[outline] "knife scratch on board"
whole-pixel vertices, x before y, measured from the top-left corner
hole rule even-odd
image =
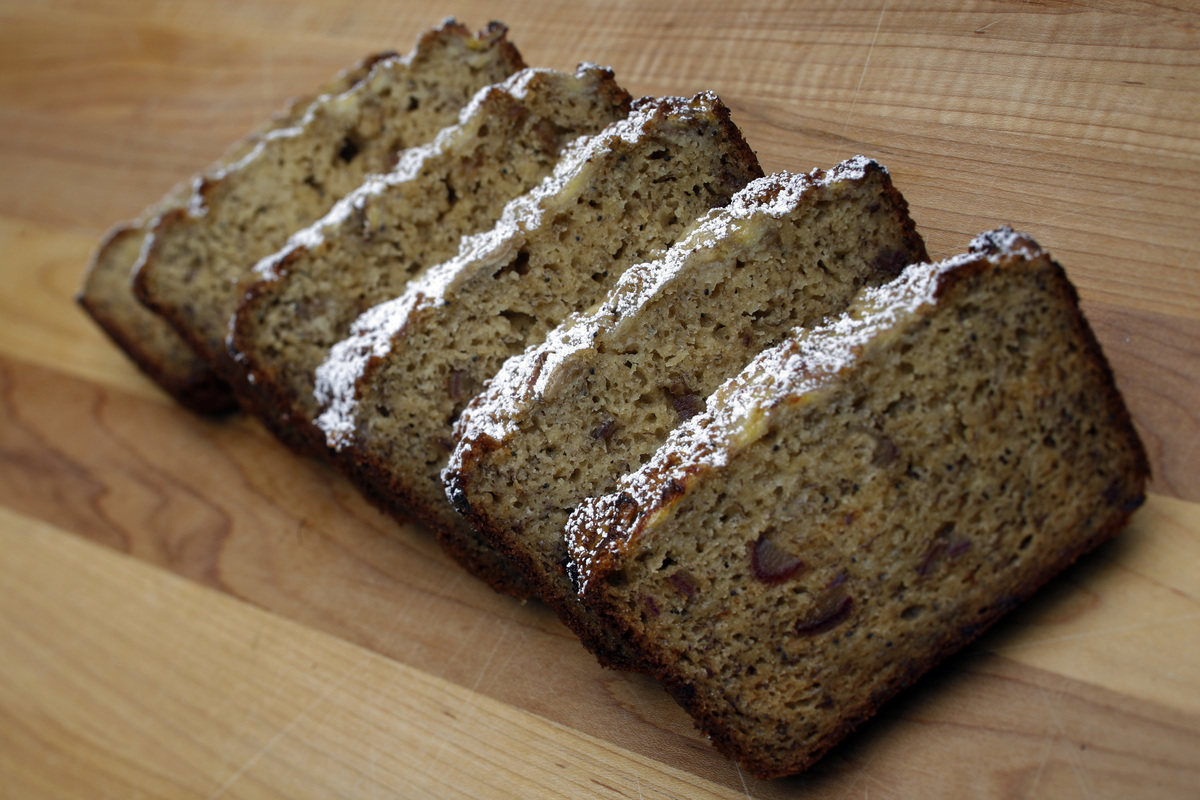
[[[465,722],[469,722],[472,718],[470,714],[463,715],[477,705],[475,700],[479,695],[478,690],[500,646],[508,636],[513,624],[513,615],[519,606],[513,605],[507,617],[503,619],[500,630],[495,640],[477,674],[474,683],[469,687],[464,687],[467,691],[460,706],[457,710],[446,710],[447,715],[454,720],[456,727],[461,728]],[[445,735],[439,738],[438,748],[429,762],[429,769],[425,772],[430,775],[440,762],[444,754],[449,741]]]
[[[858,82],[847,115],[839,144],[839,151],[845,142],[846,135],[865,77],[879,34],[887,4],[886,0],[881,6],[875,30],[865,58]]]
[[[207,800],[215,800],[223,795],[255,765],[294,729],[299,722],[309,716],[312,711],[327,700],[333,693],[339,689],[353,676],[358,675],[369,661],[371,657],[365,657],[349,669],[336,681],[330,684],[316,697],[307,704],[283,726],[260,748],[211,793],[207,796]]]
[[[1082,796],[1086,798],[1095,796],[1094,788],[1086,767],[1079,762],[1079,752],[1074,745],[1057,707],[1052,701],[1050,693],[1060,698],[1068,693],[1060,691],[1049,692],[1045,686],[1037,685],[1037,689],[1055,729],[1058,734],[1050,733],[1051,741],[1046,744],[1047,750],[1056,743],[1060,743],[1066,746],[1066,759]],[[1080,749],[1086,749],[1086,743],[1080,743]]]

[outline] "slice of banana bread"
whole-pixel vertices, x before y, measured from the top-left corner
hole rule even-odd
[[[844,317],[765,352],[712,396],[707,410],[681,426],[645,466],[623,478],[615,492],[581,505],[568,523],[568,544],[584,599],[621,631],[720,750],[765,778],[802,771],[889,697],[965,643],[1083,553],[1119,531],[1143,498],[1148,461],[1066,274],[1032,240],[1004,229],[977,238],[969,254],[935,265],[910,266],[894,284],[866,291]]]
[[[607,69],[585,63],[573,75],[549,70],[524,69],[504,83],[484,88],[463,111],[459,123],[442,131],[432,143],[404,152],[397,167],[386,175],[374,176],[342,200],[323,220],[293,236],[285,248],[253,268],[258,281],[246,290],[233,323],[231,339],[234,367],[245,379],[232,381],[244,401],[284,442],[301,451],[314,436],[302,430],[320,413],[313,396],[313,376],[333,345],[348,335],[354,319],[374,305],[402,294],[408,282],[430,266],[455,256],[462,236],[489,229],[500,216],[506,203],[531,189],[552,172],[563,148],[576,137],[595,133],[629,113],[630,98]],[[321,452],[324,436],[317,436]]]
[[[504,79],[523,66],[518,53],[505,39],[505,26],[494,23],[474,37],[457,23],[451,22],[424,35],[409,56],[382,60],[351,90],[315,101],[296,125],[268,132],[244,157],[197,182],[185,208],[172,209],[159,217],[150,234],[134,277],[134,291],[145,304],[165,317],[220,374],[227,359],[225,339],[240,294],[239,281],[250,273],[254,263],[282,247],[290,234],[320,218],[340,198],[361,184],[367,175],[391,169],[400,150],[430,141],[439,130],[450,123],[480,88]]]
[[[146,308],[135,298],[130,285],[130,273],[139,256],[147,234],[145,225],[134,222],[119,224],[108,232],[93,255],[87,270],[84,285],[77,299],[93,319],[142,371],[182,405],[198,414],[215,415],[237,410],[237,402],[230,388],[163,318]]]
[[[571,148],[552,176],[530,194],[511,203],[495,229],[466,241],[458,256],[413,282],[403,296],[370,310],[355,323],[353,335],[335,347],[317,373],[317,397],[327,407],[317,422],[344,469],[370,494],[394,496],[435,530],[450,553],[498,589],[511,569],[448,504],[439,474],[449,456],[453,421],[507,357],[537,343],[569,314],[594,304],[627,268],[670,246],[690,224],[711,208],[724,205],[762,170],[717,96],[705,92],[694,98],[642,99],[628,119]]]
[[[226,413],[238,407],[231,389],[163,318],[146,308],[134,295],[131,284],[131,275],[149,231],[162,213],[185,206],[192,190],[189,183],[178,186],[134,220],[117,224],[105,236],[91,257],[77,300],[114,342],[150,377],[179,402],[197,413],[206,414]],[[249,152],[269,131],[296,125],[320,96],[346,92],[364,78],[378,61],[394,57],[395,53],[383,53],[369,57],[341,73],[315,93],[291,100],[286,108],[262,127],[235,145],[205,172],[214,175]]]
[[[648,459],[678,423],[704,410],[706,397],[765,347],[781,340],[795,325],[813,326],[848,307],[859,287],[893,280],[904,265],[928,259],[904,200],[881,165],[860,156],[829,170],[803,175],[776,175],[753,182],[724,209],[713,212],[660,260],[631,267],[598,309],[550,333],[542,344],[506,362],[490,386],[469,405],[456,425],[458,444],[443,475],[449,497],[470,522],[517,565],[541,598],[554,607],[590,650],[604,645],[592,640],[599,624],[580,602],[565,571],[564,526],[571,511],[583,499],[612,491],[618,479]]]

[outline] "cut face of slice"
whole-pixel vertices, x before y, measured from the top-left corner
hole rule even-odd
[[[373,176],[337,204],[322,220],[292,236],[287,246],[254,267],[256,282],[245,291],[232,326],[233,365],[243,378],[233,381],[244,401],[279,437],[295,448],[323,450],[323,437],[311,425],[320,410],[314,398],[314,373],[333,345],[349,334],[352,321],[371,306],[402,294],[409,281],[456,253],[461,237],[491,228],[509,201],[534,187],[553,170],[563,148],[579,136],[595,133],[629,113],[629,98],[607,69],[585,64],[574,74],[528,68],[503,83],[480,90],[455,125],[442,130],[433,142],[404,152],[395,168],[385,175]]]
[[[603,497],[583,502],[568,522],[567,539],[574,573],[585,601],[622,634],[722,751],[765,778],[801,771],[885,701],[1085,552],[1120,530],[1143,499],[1148,460],[1064,271],[1028,238],[1001,229],[976,239],[970,253],[938,265],[915,265],[893,284],[866,291],[844,316],[766,351],[710,397],[707,410],[684,423],[647,463]]]
[[[611,492],[619,478],[648,459],[676,425],[704,410],[706,397],[765,347],[781,340],[795,325],[812,326],[845,309],[861,286],[881,284],[895,277],[901,266],[927,257],[903,199],[879,164],[861,157],[809,175],[774,175],[751,183],[725,208],[711,213],[661,259],[631,267],[597,309],[550,333],[543,343],[508,362],[457,422],[459,441],[445,473],[448,492],[469,520],[518,563],[541,594],[594,650],[604,645],[591,640],[595,622],[579,602],[564,569],[563,529],[572,510],[585,498]]]
[[[721,102],[709,93],[690,99],[642,100],[628,118],[573,146],[551,176],[534,191],[508,205],[495,229],[465,241],[458,255],[411,283],[403,296],[369,311],[355,323],[353,335],[335,347],[318,373],[317,396],[326,406],[318,422],[345,468],[373,493],[398,497],[438,532],[447,549],[490,582],[494,550],[473,533],[447,502],[439,474],[449,455],[454,418],[508,357],[537,342],[570,314],[594,304],[629,266],[660,254],[698,217],[729,199],[761,170]]]

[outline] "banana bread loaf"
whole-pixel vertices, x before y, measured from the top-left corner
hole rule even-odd
[[[451,500],[479,532],[518,566],[535,590],[594,652],[605,643],[594,641],[598,623],[580,602],[565,572],[563,530],[569,514],[582,499],[612,491],[618,479],[648,458],[678,423],[702,411],[708,395],[765,347],[777,342],[795,326],[813,326],[846,308],[860,286],[884,284],[910,263],[928,259],[904,200],[881,165],[859,156],[830,170],[803,175],[775,175],[752,182],[727,208],[713,212],[660,260],[630,268],[597,309],[550,333],[542,344],[509,361],[457,421],[458,442],[443,476]]]
[[[135,273],[134,289],[140,300],[165,317],[220,375],[227,359],[226,333],[240,294],[239,284],[257,261],[282,247],[291,233],[317,220],[341,197],[361,184],[367,175],[389,170],[399,151],[431,140],[441,128],[453,122],[460,110],[481,87],[503,80],[523,66],[519,55],[505,39],[505,27],[494,23],[474,37],[460,25],[449,23],[422,36],[410,56],[382,60],[349,91],[315,101],[296,125],[269,132],[242,158],[197,182],[185,208],[168,210],[155,222]]]
[[[627,267],[668,248],[693,221],[713,207],[725,205],[749,181],[762,175],[756,159],[716,95],[703,93],[693,98],[642,99],[628,119],[571,148],[551,177],[531,193],[509,204],[495,229],[466,241],[459,255],[412,283],[403,296],[370,310],[355,323],[353,335],[335,347],[317,373],[317,397],[327,407],[317,422],[341,464],[369,494],[393,496],[435,530],[450,553],[500,590],[510,569],[448,504],[439,474],[449,456],[452,425],[459,412],[508,357],[539,341],[569,314],[595,303]]]
[[[710,398],[708,409],[682,425],[643,467],[623,478],[613,493],[581,504],[567,525],[572,565],[584,600],[620,630],[720,750],[765,778],[802,771],[889,697],[969,640],[1079,556],[1119,531],[1142,500],[1148,462],[1097,342],[1078,308],[1074,290],[1061,269],[1029,238],[1000,229],[977,239],[969,254],[935,265],[908,267],[897,283],[865,292],[845,316],[766,351]]]
[[[108,232],[91,257],[77,300],[114,342],[123,349],[139,368],[184,406],[200,414],[218,414],[236,410],[237,402],[230,388],[163,318],[146,308],[134,295],[130,280],[148,233],[163,212],[184,207],[191,192],[190,183],[178,185],[160,201],[147,209],[135,220],[117,224]],[[314,94],[294,99],[262,128],[235,145],[205,172],[214,175],[250,151],[269,131],[292,126],[300,121],[318,97],[346,92],[364,78],[376,62],[394,57],[395,53],[382,53],[370,57],[341,73]]]
[[[238,376],[232,383],[246,404],[284,441],[300,451],[315,437],[303,430],[320,413],[313,397],[313,376],[333,345],[350,334],[350,324],[366,309],[402,294],[408,282],[430,266],[455,256],[462,236],[489,229],[499,217],[506,203],[531,189],[552,172],[563,148],[576,137],[595,133],[629,113],[630,96],[615,83],[611,70],[584,64],[572,75],[549,70],[524,69],[503,83],[482,89],[462,113],[459,123],[443,130],[432,143],[404,152],[395,170],[372,178],[341,201],[324,219],[293,236],[286,247],[253,268],[258,281],[246,290],[233,323],[231,347]],[[324,436],[316,436],[322,452]]]

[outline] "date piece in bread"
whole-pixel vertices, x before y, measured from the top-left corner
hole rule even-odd
[[[859,156],[825,172],[775,175],[752,182],[727,208],[713,212],[660,260],[630,267],[599,308],[550,333],[542,344],[507,362],[485,392],[474,399],[457,422],[458,444],[443,475],[449,497],[469,521],[518,566],[539,596],[553,607],[589,648],[595,650],[600,622],[580,603],[566,571],[563,532],[569,514],[582,499],[611,492],[619,478],[649,458],[676,425],[704,410],[705,398],[767,346],[777,343],[795,326],[814,326],[846,309],[860,287],[886,283],[906,265],[929,258],[904,201],[881,164]]]
[[[964,644],[1082,554],[1119,531],[1143,499],[1148,463],[1111,373],[1063,271],[1030,239],[1003,229],[977,238],[970,253],[936,265],[911,265],[895,283],[866,291],[845,316],[766,351],[710,397],[708,410],[684,423],[643,467],[623,478],[615,492],[581,504],[567,525],[568,546],[584,600],[615,626],[720,749],[762,778],[802,771],[889,697]]]
[[[133,294],[130,275],[138,261],[148,232],[160,215],[169,210],[185,207],[191,191],[189,182],[176,187],[157,203],[144,211],[137,219],[117,224],[108,232],[91,257],[77,300],[93,319],[141,370],[184,406],[200,414],[221,414],[237,409],[236,399],[230,388],[164,319],[144,306]],[[292,100],[287,107],[263,127],[232,147],[220,160],[208,168],[207,173],[213,175],[245,155],[271,130],[295,126],[318,97],[346,92],[364,78],[375,63],[395,56],[394,52],[372,56],[340,74],[314,94]]]
[[[495,229],[466,241],[459,255],[412,283],[403,296],[368,311],[355,324],[353,334],[335,347],[317,373],[317,396],[327,406],[317,422],[341,465],[369,494],[393,496],[437,532],[447,551],[498,589],[512,568],[458,515],[446,499],[439,472],[447,463],[454,419],[507,358],[538,342],[568,315],[595,304],[628,266],[655,257],[710,208],[722,206],[762,171],[722,102],[710,92],[691,98],[642,99],[628,117],[597,136],[574,144],[552,176],[534,191],[508,205]]]
[[[430,141],[440,129],[450,123],[481,87],[503,80],[522,67],[520,56],[506,40],[504,26],[494,23],[474,37],[460,25],[451,23],[423,35],[411,55],[379,61],[362,81],[343,94],[319,98],[296,125],[268,132],[245,156],[197,182],[186,206],[162,214],[152,228],[135,272],[134,291],[145,304],[165,317],[222,377],[227,359],[226,333],[240,296],[240,283],[257,261],[284,246],[290,234],[319,219],[344,195],[360,185],[367,175],[390,170],[399,151]]]
[[[320,411],[313,397],[314,373],[336,343],[349,335],[352,322],[370,307],[403,294],[407,283],[428,268],[454,256],[464,235],[485,231],[496,222],[508,201],[534,188],[552,172],[564,147],[579,136],[594,134],[628,114],[631,100],[606,68],[584,64],[573,75],[545,69],[525,69],[504,82],[481,90],[461,114],[459,123],[441,131],[433,142],[404,152],[395,170],[370,178],[314,225],[292,236],[286,247],[253,267],[257,281],[248,287],[233,322],[230,347],[237,376],[232,383],[247,406],[290,447],[303,451],[315,435],[304,431]],[[316,434],[321,453],[325,437]]]

